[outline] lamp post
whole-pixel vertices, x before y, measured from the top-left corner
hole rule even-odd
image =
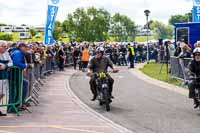
[[[149,63],[149,49],[148,36],[149,32],[148,34],[149,29],[149,25],[148,22],[150,11],[149,10],[145,10],[144,12],[146,17],[146,23],[147,29],[146,27],[147,31],[147,35],[146,33],[147,37],[147,63]]]

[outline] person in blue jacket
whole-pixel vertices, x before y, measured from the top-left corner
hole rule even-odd
[[[25,54],[26,54],[28,49],[26,48],[28,48],[26,44],[24,43],[20,43],[17,48],[13,49],[11,56],[13,61],[13,66],[15,66],[21,68],[24,72],[26,68],[29,67],[26,62]],[[24,103],[26,99],[28,92],[28,80],[23,79],[23,83],[22,94],[22,103]],[[15,99],[14,97],[15,101],[17,98]]]

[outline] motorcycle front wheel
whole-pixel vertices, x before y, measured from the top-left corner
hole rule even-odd
[[[108,90],[109,89],[104,89],[104,99],[105,101],[106,111],[110,111],[110,96]]]

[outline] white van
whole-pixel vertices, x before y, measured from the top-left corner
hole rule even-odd
[[[12,28],[8,26],[3,26],[0,28],[0,32],[12,32]]]
[[[18,27],[20,26],[16,27],[12,30],[15,32],[25,32],[26,31],[24,27]]]

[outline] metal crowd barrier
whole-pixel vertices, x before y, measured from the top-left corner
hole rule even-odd
[[[1,86],[0,91],[0,106],[1,111],[4,110],[6,112],[16,112],[16,113],[19,117],[19,112],[17,108],[18,107],[22,104],[22,86],[23,76],[22,69],[21,69],[17,67],[11,67],[4,71],[0,71],[0,82]]]
[[[181,80],[187,81],[189,78],[189,73],[188,66],[192,59],[190,58],[182,58],[174,57],[170,57],[171,70],[171,74],[172,78],[183,79]]]
[[[45,81],[43,80],[42,79],[51,74],[55,69],[54,58],[47,57],[44,63],[35,63],[33,68],[26,69],[28,70],[26,71],[28,76],[26,76],[26,78],[29,82],[29,89],[28,98],[26,99],[26,103],[31,102],[35,104],[36,105],[40,104],[39,103],[39,99],[38,101],[39,96],[39,92]]]
[[[56,59],[54,58],[47,58],[44,62],[40,64],[40,63],[31,64],[32,67],[26,69],[25,75],[23,72],[20,68],[16,67],[10,67],[8,70],[4,71],[0,71],[0,87],[1,85],[0,92],[0,111],[11,112],[15,112],[18,116],[20,115],[18,110],[17,107],[22,105],[23,104],[27,104],[33,103],[37,106],[39,103],[39,90],[40,92],[42,86],[44,85],[45,81],[44,79],[55,71],[57,66],[56,65]],[[23,79],[28,81],[28,94],[25,99],[26,100],[22,102],[23,83]],[[32,112],[28,109],[25,110],[29,111],[30,113]]]

